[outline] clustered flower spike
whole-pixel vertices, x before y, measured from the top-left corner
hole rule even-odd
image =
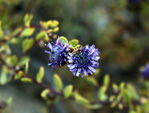
[[[142,73],[142,78],[145,79],[149,79],[149,65],[146,65],[143,72]]]
[[[128,0],[129,3],[139,3],[141,1],[139,0]]]
[[[46,53],[49,54],[49,59],[50,63],[49,61],[48,66],[52,66],[52,70],[53,68],[54,70],[55,66],[60,66],[58,67],[65,65],[67,62],[67,54],[69,50],[69,47],[71,46],[67,46],[68,42],[65,43],[60,41],[58,36],[58,39],[57,39],[55,44],[53,45],[50,43],[47,44],[47,48],[51,49],[50,50],[50,51],[45,50]]]
[[[89,75],[87,74],[92,74],[97,71],[94,69],[97,68],[99,65],[98,61],[100,58],[98,55],[100,54],[98,50],[99,49],[95,49],[95,45],[90,46],[90,48],[87,44],[85,47],[79,48],[80,49],[76,52],[69,53],[68,60],[69,65],[67,66],[69,67],[71,72],[78,77],[79,77],[80,73],[83,78],[84,73],[87,77]]]

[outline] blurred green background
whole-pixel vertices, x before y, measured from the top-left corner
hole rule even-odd
[[[106,73],[110,73],[111,81],[114,82],[119,83],[122,81],[131,82],[138,87],[137,82],[139,81],[140,77],[139,67],[146,64],[149,60],[149,0],[0,0],[0,19],[2,22],[2,27],[7,35],[8,34],[18,27],[24,26],[23,20],[25,13],[33,14],[33,19],[31,24],[39,24],[40,21],[57,20],[61,23],[59,24],[60,30],[57,34],[61,36],[66,36],[70,40],[74,38],[78,39],[83,46],[88,44],[90,45],[94,44],[99,49],[101,58],[99,62],[100,64],[100,73],[96,77],[100,83],[103,77]],[[42,113],[42,108],[47,106],[40,96],[40,93],[43,89],[38,86],[31,84],[24,84],[19,81],[13,81],[4,86],[0,86],[0,100],[4,100],[11,96],[13,97],[13,104],[6,109],[3,113]],[[87,83],[86,84],[84,79],[75,77],[70,73],[67,67],[57,68],[53,70],[47,66],[48,61],[43,49],[37,46],[32,49],[28,54],[31,58],[30,69],[30,75],[34,76],[37,72],[39,67],[44,64],[45,70],[45,77],[44,82],[48,84],[53,87],[52,77],[53,73],[58,73],[62,79],[64,84],[68,84],[72,83],[78,90],[81,94],[90,99],[93,99],[97,97],[96,93],[98,89],[94,88]],[[79,105],[72,101],[62,99],[58,102],[51,108],[49,108],[51,113],[104,113],[124,113],[117,109],[111,109],[106,106],[99,110],[89,110]],[[13,53],[18,55],[21,51],[20,48],[12,46],[13,50]]]

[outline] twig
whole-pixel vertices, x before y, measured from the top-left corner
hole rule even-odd
[[[59,91],[57,91],[49,87],[43,83],[40,83],[35,80],[36,79],[31,78],[28,74],[24,73],[24,76],[32,80],[33,83],[38,85],[45,89],[51,90],[50,91],[50,92],[60,96],[64,97],[64,96],[63,92]],[[93,105],[100,104],[104,105],[108,105],[108,106],[112,104],[112,102],[108,101],[91,101],[90,104]],[[0,56],[0,61],[1,61],[3,65],[5,65],[10,69],[14,70],[15,68],[16,67],[11,67],[6,64],[5,61],[2,60]],[[134,100],[131,102],[135,105],[141,104],[140,103],[140,102],[135,100]],[[68,99],[74,100],[76,99],[72,96],[71,95]],[[124,106],[124,110],[128,109],[127,110],[130,108],[128,106]],[[16,74],[19,70],[15,70]]]
[[[61,92],[56,91],[46,85],[42,83],[37,82],[35,79],[31,78],[28,74],[24,73],[24,76],[32,80],[32,82],[44,88],[45,89],[47,89],[51,92],[60,96],[63,96],[63,93]]]

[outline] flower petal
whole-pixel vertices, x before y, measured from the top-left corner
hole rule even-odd
[[[76,74],[77,77],[79,77],[81,69],[78,69],[77,73]]]
[[[72,69],[76,67],[76,65],[72,65],[74,66],[70,66],[70,69]]]
[[[50,52],[46,50],[45,49],[45,53],[50,54],[52,52]]]
[[[48,43],[47,46],[48,48],[52,49],[52,47],[51,43]]]
[[[96,71],[93,67],[89,66],[88,67],[92,72],[96,72]]]

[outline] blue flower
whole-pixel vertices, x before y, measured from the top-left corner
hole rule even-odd
[[[67,54],[69,50],[69,47],[71,47],[66,45],[69,43],[65,43],[63,42],[61,43],[60,39],[59,41],[59,37],[56,41],[56,43],[52,45],[53,44],[49,43],[47,44],[47,48],[51,49],[50,50],[50,51],[45,50],[46,53],[49,54],[49,59],[50,63],[49,61],[48,66],[52,66],[52,69],[56,68],[54,67],[56,66],[60,66],[58,67],[65,65],[67,62]]]
[[[75,50],[71,53],[69,53],[68,58],[68,63],[69,63],[68,67],[69,67],[71,72],[73,72],[73,74],[79,77],[80,73],[83,78],[84,73],[87,77],[89,75],[87,74],[92,74],[97,71],[93,68],[97,68],[99,65],[98,61],[100,58],[98,55],[100,54],[98,50],[99,49],[95,49],[95,45],[92,45],[90,48],[87,44],[86,46],[78,49],[77,51]]]
[[[129,3],[139,3],[141,1],[139,0],[128,0]]]
[[[149,65],[146,65],[142,73],[142,78],[145,79],[149,79]]]

